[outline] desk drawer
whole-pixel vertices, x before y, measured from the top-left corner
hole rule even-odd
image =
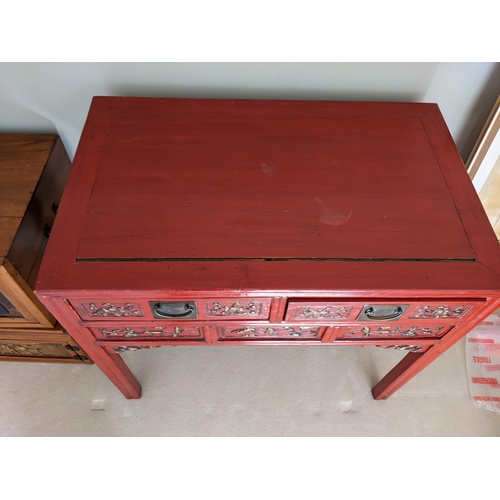
[[[142,338],[192,340],[205,340],[204,328],[196,325],[188,324],[173,325],[169,324],[147,323],[149,324],[128,325],[124,324],[108,326],[90,327],[91,331],[97,339],[109,339]]]
[[[415,323],[434,321],[456,322],[471,314],[484,301],[476,300],[459,301],[455,299],[451,300],[444,299],[440,301],[422,299],[417,302],[403,299],[342,301],[341,299],[334,301],[316,301],[296,300],[290,299],[285,317],[285,322],[295,322],[320,323],[324,324],[362,322],[372,323],[381,322],[408,322]]]
[[[386,324],[375,324],[351,326],[341,328],[337,339],[383,339],[392,338],[397,339],[420,338],[440,338],[451,330],[454,326],[446,325],[412,325]]]
[[[118,299],[102,299],[93,301],[86,299],[71,299],[72,306],[83,321],[92,321],[102,319],[108,321],[126,322],[133,318],[142,318],[146,320],[177,321],[207,320],[214,321],[236,319],[265,320],[269,318],[271,303],[271,298],[260,298],[256,299],[246,298],[239,299],[231,298],[209,299],[176,299],[161,297],[156,297],[148,299],[132,299],[128,300]]]
[[[295,325],[288,325],[280,324],[278,325],[245,325],[247,326],[236,325],[220,326],[216,328],[218,340],[233,340],[237,339],[244,340],[277,340],[281,339],[292,340],[320,340],[326,328],[318,325],[311,326]]]

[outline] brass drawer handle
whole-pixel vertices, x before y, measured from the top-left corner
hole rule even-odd
[[[385,315],[379,315],[381,316],[373,315],[374,311],[373,307],[370,307],[365,310],[365,315],[368,319],[372,320],[376,320],[380,321],[396,319],[402,316],[403,312],[403,310],[400,306],[396,307],[393,312]]]

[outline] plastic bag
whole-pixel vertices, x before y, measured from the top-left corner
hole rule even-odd
[[[500,317],[494,314],[485,319],[482,323],[477,326],[466,335],[466,365],[469,389],[472,403],[477,407],[500,413]]]

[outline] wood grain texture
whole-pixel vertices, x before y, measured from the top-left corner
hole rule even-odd
[[[33,289],[47,240],[44,227],[50,228],[53,224],[56,206],[63,192],[70,166],[70,162],[60,138],[55,135],[25,134],[0,134],[0,300],[9,314],[3,314],[0,318],[0,360],[11,361],[64,362],[93,363],[90,359],[72,338],[57,324],[55,319],[35,295]]]
[[[143,110],[141,105],[112,108],[112,118],[82,233],[77,258],[167,258],[403,258],[473,258],[472,252],[454,205],[436,163],[435,155],[419,116],[391,115],[386,107],[365,107],[353,113],[351,108],[335,103],[320,103],[268,101],[257,105],[246,101],[199,101],[166,100],[151,110]],[[423,111],[416,105],[414,113]]]
[[[1,175],[0,190],[0,216],[22,218],[24,214],[56,140],[58,136],[45,134],[41,135],[23,134],[0,134],[0,171]]]
[[[52,314],[48,311],[22,277],[7,259],[5,259],[3,265],[0,269],[0,288],[13,304],[21,313],[26,321],[25,327],[47,327],[54,326],[56,321]]]
[[[7,258],[31,288],[34,287],[47,241],[57,213],[58,207],[71,167],[71,163],[60,138],[56,137],[53,143],[53,147],[47,157],[45,167],[39,179],[15,238],[12,243]]]
[[[8,217],[0,216],[0,263],[6,255],[10,249],[19,227],[22,221],[22,217]]]

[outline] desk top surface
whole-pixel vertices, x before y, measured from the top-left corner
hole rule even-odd
[[[74,162],[73,169],[57,220],[48,251],[66,244],[72,263],[135,262],[188,262],[379,261],[394,262],[438,261],[476,262],[477,253],[469,225],[477,224],[463,216],[466,198],[476,196],[438,107],[434,104],[302,101],[275,101],[94,97]],[[484,214],[479,213],[480,225],[485,226]]]

